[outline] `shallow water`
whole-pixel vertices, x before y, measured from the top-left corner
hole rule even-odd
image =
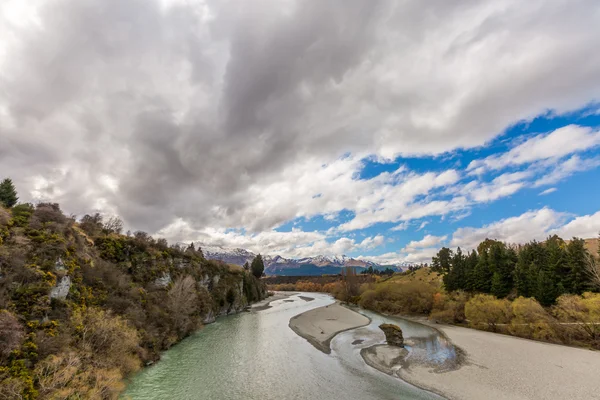
[[[155,365],[145,369],[132,378],[123,397],[136,400],[156,399],[275,400],[300,399],[321,400],[344,399],[440,399],[440,397],[412,386],[399,379],[386,375],[366,365],[360,355],[360,348],[383,342],[384,336],[377,326],[385,320],[402,326],[405,338],[422,338],[415,345],[412,353],[442,362],[452,355],[453,350],[435,330],[413,322],[385,317],[378,314],[359,310],[374,320],[369,326],[341,333],[332,340],[330,356],[320,352],[288,327],[289,319],[302,312],[333,303],[331,297],[324,294],[302,293],[316,300],[307,302],[296,295],[288,298],[294,302],[275,301],[269,309],[222,318],[186,339],[162,355],[162,359]],[[357,339],[365,340],[359,345],[351,345]]]

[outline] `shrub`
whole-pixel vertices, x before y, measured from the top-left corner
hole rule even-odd
[[[477,294],[465,304],[465,315],[468,320],[470,325],[475,328],[497,332],[499,324],[506,324],[510,322],[511,316],[511,311],[510,302],[505,299],[498,299],[494,296],[482,294]]]
[[[553,327],[553,322],[550,315],[546,311],[534,298],[525,298],[521,296],[514,300],[511,305],[511,311],[514,316],[509,325],[509,332],[513,335],[531,339],[555,342],[559,341],[556,333]]]
[[[434,294],[433,308],[430,315],[430,319],[446,323],[462,323],[466,320],[465,311],[465,306],[468,299],[467,294],[461,291],[451,292],[450,294],[438,293]]]
[[[427,283],[418,281],[400,283],[394,282],[386,282],[378,284],[372,289],[367,289],[360,297],[359,304],[364,307],[373,309],[379,311],[398,314],[429,314],[433,306],[433,296],[436,291],[435,287]]]
[[[24,329],[15,316],[6,310],[0,310],[0,362],[8,358],[12,351],[18,349],[24,340]]]
[[[595,347],[600,348],[600,324],[597,323],[600,321],[600,294],[587,292],[583,296],[571,295],[562,295],[557,300],[557,304],[552,310],[560,322],[570,324],[563,326],[569,336],[575,340],[580,340],[589,342]]]

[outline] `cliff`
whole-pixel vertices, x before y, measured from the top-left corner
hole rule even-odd
[[[155,239],[143,232],[122,236],[118,221],[103,222],[99,215],[86,216],[79,222],[64,215],[57,204],[41,204],[37,206],[19,205],[10,210],[0,209],[0,391],[5,399],[66,398],[116,398],[123,387],[122,379],[146,363],[156,360],[161,352],[220,315],[241,311],[250,303],[265,298],[265,284],[239,267],[205,259],[202,253],[192,247],[169,246],[164,239]]]

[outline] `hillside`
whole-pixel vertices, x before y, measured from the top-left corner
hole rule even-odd
[[[600,239],[596,238],[591,238],[593,239],[585,239],[585,246],[589,253],[595,255],[596,255],[600,254],[599,250],[600,246]]]
[[[120,234],[120,220],[103,221],[99,215],[85,216],[79,223],[65,216],[57,204],[40,204],[35,207],[25,204],[7,210],[0,208],[0,385],[3,399],[76,398],[114,399],[124,386],[121,379],[143,365],[157,359],[160,353],[219,315],[241,311],[251,302],[264,298],[266,289],[260,281],[239,267],[205,259],[202,253],[191,247],[169,246],[164,239],[156,240],[142,231],[130,236]]]

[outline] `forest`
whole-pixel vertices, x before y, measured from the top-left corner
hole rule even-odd
[[[17,204],[17,199],[3,188],[0,195],[0,258],[0,399],[116,399],[124,387],[123,379],[140,368],[157,360],[160,353],[220,315],[242,311],[248,304],[266,297],[265,285],[251,272],[239,267],[205,259],[201,250],[192,246],[169,245],[166,240],[153,238],[144,232],[122,234],[122,222],[116,218],[104,219],[100,214],[86,215],[79,219],[64,215],[57,203]]]

